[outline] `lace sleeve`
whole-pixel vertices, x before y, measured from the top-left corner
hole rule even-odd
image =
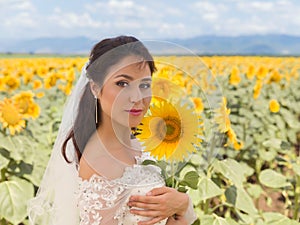
[[[192,201],[190,197],[189,198],[189,205],[184,217],[185,217],[185,218],[188,223],[188,224],[192,224],[197,218],[196,214],[195,213]]]
[[[80,219],[80,225],[120,225],[124,224],[129,225],[135,225],[140,221],[149,220],[149,217],[138,216],[130,213],[130,209],[127,205],[128,200],[131,195],[144,195],[153,188],[164,186],[164,182],[159,173],[159,168],[150,165],[146,166],[135,165],[132,167],[127,167],[122,177],[116,179],[110,180],[104,177],[95,174],[88,180],[83,180],[80,178],[78,193],[78,204]],[[166,225],[166,219],[155,224],[157,225]]]
[[[111,181],[103,177],[97,175],[93,175],[89,180],[84,180],[80,179],[79,183],[78,196],[78,204],[80,219],[80,225],[95,225],[110,224],[108,225],[118,224],[117,220],[114,218],[117,210],[127,194],[124,185]]]

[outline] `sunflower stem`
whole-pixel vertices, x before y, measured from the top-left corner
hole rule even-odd
[[[172,183],[172,187],[175,188],[175,176],[174,165],[174,161],[171,161],[171,173]]]
[[[204,214],[208,214],[209,206],[210,199],[206,199],[204,205]]]
[[[7,170],[8,169],[5,168],[1,169],[1,182],[3,182],[7,180],[6,175]]]
[[[215,148],[216,144],[215,141],[216,143],[216,139],[215,134],[216,136],[215,132],[212,137],[212,139],[211,144],[209,149],[209,153],[207,157],[208,164],[212,163],[211,162],[212,157],[213,159],[212,155],[213,157],[213,152]]]
[[[295,220],[297,220],[298,216],[299,206],[300,188],[300,176],[296,175],[295,193],[294,201],[295,201],[294,213],[293,218]]]

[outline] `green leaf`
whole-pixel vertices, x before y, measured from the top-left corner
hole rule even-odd
[[[16,179],[0,183],[0,215],[10,222],[14,224],[18,224],[26,218],[27,214],[27,201],[33,197],[34,193],[34,189],[32,184],[24,180],[16,178]]]
[[[188,193],[190,194],[192,199],[193,199],[193,202],[198,203],[207,199],[209,199],[222,194],[223,192],[212,180],[206,177],[202,177],[199,182],[197,190],[192,190],[190,189]]]
[[[203,225],[234,225],[238,223],[228,223],[231,222],[231,221],[213,214],[214,215],[205,215],[202,217],[200,217],[200,224]]]
[[[246,177],[250,176],[254,173],[254,169],[247,164],[248,163],[243,162],[239,162],[240,166],[243,168],[244,174]]]
[[[296,163],[292,163],[292,167],[294,172],[299,176],[300,176],[300,165]]]
[[[261,173],[259,175],[259,179],[262,184],[268,187],[275,188],[282,188],[287,186],[291,186],[291,184],[287,182],[287,178],[283,175],[270,169],[268,169],[261,171]]]
[[[286,129],[286,126],[282,116],[281,116],[277,114],[274,115],[274,116],[277,126],[280,130],[282,130]]]
[[[229,158],[221,161],[216,161],[214,165],[214,169],[218,172],[220,173],[228,179],[237,186],[240,187],[242,187],[243,183],[246,179],[245,178],[245,172],[243,167],[236,161],[233,159]]]
[[[194,189],[197,189],[198,185],[199,177],[198,173],[195,171],[190,171],[186,173],[183,180],[180,183],[180,184],[189,186],[190,187]]]
[[[243,188],[238,187],[234,186],[230,186],[230,187],[226,189],[225,194],[227,202],[231,204],[236,207],[236,208],[245,212],[251,215],[257,214],[257,210],[255,207],[251,197],[249,195]]]
[[[181,186],[180,188],[179,186],[177,190],[180,192],[185,193],[188,191],[185,187]]]
[[[203,159],[200,154],[193,154],[190,159],[190,162],[194,165],[201,165],[201,162]]]
[[[225,218],[226,222],[230,225],[239,225],[237,222],[232,219],[233,218],[227,217],[229,218]]]
[[[0,154],[0,170],[6,167],[7,167],[7,166],[9,162],[9,160],[5,157],[1,155],[3,154]]]
[[[11,136],[5,136],[2,138],[1,136],[0,148],[3,148],[10,152],[14,151],[15,147],[14,143],[13,142],[10,137]]]
[[[223,194],[223,191],[210,179],[206,177],[203,177],[200,181],[198,186],[199,188],[200,197],[203,201],[204,200]]]
[[[249,215],[240,211],[240,210],[237,209],[235,210],[238,217],[239,218],[239,222],[243,222],[239,224],[247,225],[245,224],[249,225],[247,224],[251,225],[249,224],[253,225],[251,224],[259,225],[254,223],[255,219],[253,215]]]
[[[247,189],[247,191],[251,197],[252,196],[255,199],[259,198],[262,193],[264,192],[260,185],[256,184],[248,184],[250,186]]]
[[[276,138],[272,138],[263,142],[263,146],[267,147],[268,148],[281,149],[281,146],[282,140]]]
[[[165,181],[166,182],[166,186],[169,187],[174,187],[174,179],[172,177],[168,177]]]
[[[149,159],[145,160],[142,162],[142,165],[157,165],[157,162],[152,160],[147,160]]]
[[[290,219],[279,213],[271,212],[265,212],[264,214],[263,212],[263,217],[266,223],[266,225],[283,225],[281,224],[288,225],[298,225],[300,224],[296,221]]]
[[[269,148],[268,150],[261,148],[258,153],[259,153],[260,160],[261,159],[265,161],[269,162],[273,161],[278,154],[276,150],[272,148]]]
[[[291,129],[292,128],[298,129],[300,126],[300,122],[298,120],[296,115],[295,115],[287,109],[286,109],[282,107],[279,112],[285,120]]]

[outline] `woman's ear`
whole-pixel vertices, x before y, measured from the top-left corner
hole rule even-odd
[[[100,88],[99,87],[95,82],[91,81],[90,83],[90,87],[92,92],[94,96],[98,96],[100,92]]]

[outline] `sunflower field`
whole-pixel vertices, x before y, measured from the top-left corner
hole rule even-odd
[[[299,224],[300,212],[300,57],[222,56],[201,57],[193,56],[155,57],[158,69],[155,73],[153,87],[158,94],[163,88],[168,93],[176,93],[178,97],[185,95],[193,105],[198,125],[192,127],[192,134],[196,128],[198,133],[197,138],[201,139],[195,149],[186,152],[193,154],[172,179],[182,191],[189,192],[199,219],[193,224],[210,225],[216,224],[225,225],[243,224],[248,225],[287,225]],[[28,200],[34,196],[38,188],[51,153],[62,115],[64,104],[80,74],[82,66],[87,62],[87,57],[77,57],[48,57],[0,58],[0,225],[9,224],[28,224],[26,208]],[[168,107],[171,112],[171,107],[163,104],[159,107]],[[192,146],[187,143],[185,147]]]

